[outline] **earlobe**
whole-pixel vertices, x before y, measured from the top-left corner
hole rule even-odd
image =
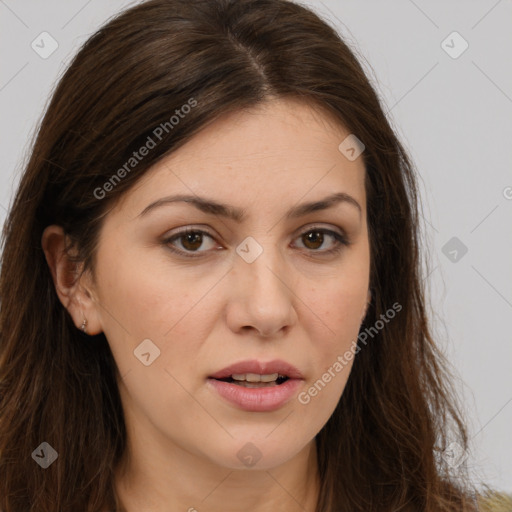
[[[66,248],[67,238],[62,226],[52,225],[45,229],[42,236],[41,243],[52,277],[54,286],[59,300],[69,313],[76,327],[88,334],[98,334],[102,331],[97,312],[97,308],[91,295],[81,284],[80,265],[71,259]]]

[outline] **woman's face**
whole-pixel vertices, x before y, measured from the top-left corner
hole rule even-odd
[[[368,299],[369,277],[369,253],[363,159],[348,159],[337,146],[350,134],[329,118],[294,100],[279,99],[249,112],[230,114],[215,122],[170,156],[158,163],[128,192],[106,218],[100,237],[93,294],[96,313],[89,318],[89,331],[105,332],[121,375],[119,386],[129,434],[160,454],[182,451],[223,467],[267,469],[286,462],[306,447],[329,419],[345,387],[352,363],[343,355],[354,346]],[[264,374],[272,381],[276,373],[291,377],[284,384],[235,384],[210,378],[233,364],[250,361],[253,366],[225,370],[229,375]],[[191,196],[197,203],[165,200],[177,195]],[[337,193],[352,199],[321,203]],[[193,233],[178,236],[186,228]],[[206,206],[210,202],[225,206]]]

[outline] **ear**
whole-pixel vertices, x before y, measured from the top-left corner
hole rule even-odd
[[[42,236],[41,243],[53,280],[56,291],[60,301],[67,310],[72,318],[77,329],[81,329],[84,319],[87,319],[87,334],[94,335],[102,332],[101,323],[97,303],[94,297],[92,283],[89,273],[85,273],[78,278],[82,265],[70,260],[65,244],[68,239],[61,226],[53,225],[45,229]]]

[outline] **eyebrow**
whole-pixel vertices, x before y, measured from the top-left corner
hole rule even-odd
[[[208,198],[193,195],[180,194],[162,198],[148,205],[136,218],[145,217],[149,212],[154,210],[159,207],[170,204],[180,202],[184,202],[190,204],[202,212],[230,219],[238,223],[244,222],[246,215],[246,210],[221,203]],[[297,218],[313,212],[325,210],[341,203],[349,204],[357,208],[361,217],[362,211],[360,204],[351,196],[343,192],[339,192],[330,195],[318,201],[304,203],[293,207],[286,213],[285,217],[289,219]]]

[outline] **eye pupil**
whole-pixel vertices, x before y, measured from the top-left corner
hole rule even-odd
[[[312,242],[315,247],[312,248],[316,249],[322,246],[323,240],[323,233],[319,231],[311,231],[305,234],[306,240],[308,243]]]
[[[184,247],[188,250],[193,250],[197,249],[201,246],[202,242],[202,236],[201,234],[197,232],[192,232],[194,233],[187,233],[183,235],[182,234],[183,240],[183,247]],[[189,244],[190,241],[192,245]]]

